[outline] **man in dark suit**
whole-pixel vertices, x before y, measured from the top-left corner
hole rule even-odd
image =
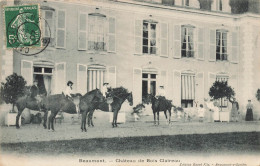
[[[39,93],[38,82],[39,81],[35,80],[32,87],[31,87],[30,91],[31,95],[30,94],[31,100],[36,100],[37,102],[37,99],[36,98]]]

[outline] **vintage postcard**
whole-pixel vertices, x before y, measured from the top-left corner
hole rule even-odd
[[[51,0],[0,0],[0,76],[1,80],[0,97],[0,166],[46,166],[59,165],[66,166],[107,165],[126,166],[130,165],[209,166],[260,166],[260,18],[260,0],[254,0]]]

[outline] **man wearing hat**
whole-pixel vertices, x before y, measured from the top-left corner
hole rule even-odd
[[[72,88],[73,82],[72,81],[68,81],[67,84],[67,86],[64,92],[63,92],[66,97],[70,97],[71,99],[72,95],[71,97],[72,92]]]
[[[160,96],[165,98],[165,93],[164,86],[159,86],[159,88],[157,92],[157,95],[156,95],[159,99]]]
[[[33,85],[30,90],[30,94],[32,94],[30,96],[32,100],[33,101],[37,101],[37,99],[36,98],[39,93],[38,82],[37,80],[34,80]]]

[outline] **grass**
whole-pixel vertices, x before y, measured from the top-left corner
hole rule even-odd
[[[260,154],[260,132],[248,132],[244,133],[232,133],[210,134],[179,135],[173,136],[164,136],[142,137],[113,138],[84,139],[51,141],[41,142],[12,143],[2,143],[1,148],[3,152],[13,152],[21,154],[46,154],[50,155],[65,154],[73,154],[96,155],[117,155],[148,154],[152,155],[161,154],[168,154],[193,153],[191,154],[204,153],[208,154],[213,153],[240,153],[245,154],[252,153],[256,153]]]

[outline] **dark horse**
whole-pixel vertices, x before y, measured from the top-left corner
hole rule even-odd
[[[152,105],[152,108],[154,116],[154,125],[156,125],[156,115],[157,113],[158,126],[159,124],[159,112],[162,111],[164,112],[166,119],[168,124],[170,124],[171,120],[171,109],[173,106],[171,102],[172,102],[171,100],[167,100],[167,99],[160,96],[159,97],[158,99],[154,96],[150,94],[150,95],[147,96],[150,97]],[[167,109],[169,114],[169,120],[167,117]]]
[[[24,96],[17,99],[16,104],[18,111],[18,113],[16,117],[16,128],[20,128],[19,125],[19,119],[24,109],[27,108],[31,110],[43,111],[44,113],[44,122],[43,124],[44,128],[47,128],[46,123],[49,109],[50,111],[51,109],[51,114],[49,118],[48,127],[49,130],[50,128],[50,124],[52,129],[54,132],[53,120],[54,122],[55,117],[59,111],[61,111],[72,114],[76,114],[77,113],[76,109],[76,105],[70,100],[66,98],[64,94],[58,94],[54,95],[47,96],[41,96],[40,98],[39,105],[37,102],[30,99],[30,96]]]
[[[128,101],[130,106],[134,105],[133,104],[133,101],[132,92],[129,93],[126,88],[121,87],[117,87],[119,88],[115,88],[111,89],[109,96],[110,96],[113,98],[113,102],[111,104],[111,110],[113,113],[113,118],[112,125],[113,127],[117,127],[117,121],[118,113],[121,108],[121,107],[125,100],[127,100]],[[107,102],[103,102],[98,105],[98,109],[103,110],[101,111],[109,112],[109,105]],[[93,127],[93,116],[94,110],[93,110],[89,113],[88,118],[88,124],[90,127],[90,123]]]
[[[85,131],[86,133],[86,118],[89,112],[90,112],[98,108],[100,102],[101,103],[105,101],[104,97],[99,89],[95,89],[87,93],[83,96],[80,98],[79,107],[80,112],[82,115],[81,128],[82,132]]]

